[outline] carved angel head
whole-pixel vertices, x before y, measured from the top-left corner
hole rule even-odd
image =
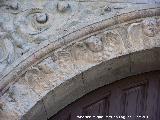
[[[154,18],[147,18],[149,19],[144,19],[146,20],[142,21],[141,25],[142,23],[142,30],[145,35],[150,37],[154,37],[158,32],[159,31],[158,28],[158,23],[156,19]]]

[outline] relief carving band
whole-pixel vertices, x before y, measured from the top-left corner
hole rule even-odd
[[[142,30],[145,35],[150,37],[154,37],[157,33],[158,34],[159,31],[158,26],[159,28],[158,24],[158,20],[154,18],[147,18],[149,19],[144,19],[146,20],[142,21],[141,26],[142,24]]]
[[[60,12],[66,12],[70,7],[69,3],[66,1],[61,1],[59,2],[58,2],[57,6],[57,10]]]
[[[25,73],[25,78],[24,76],[26,83],[27,81],[27,85],[28,83],[33,89],[36,88],[38,89],[39,87],[40,89],[39,84],[42,83],[40,82],[45,80],[42,80],[46,77],[45,76],[42,71],[41,72],[38,68],[34,67],[32,68]]]
[[[135,23],[131,24],[128,28],[128,36],[131,46],[137,46],[137,48],[142,49],[143,49],[149,46],[152,47],[150,46],[159,45],[156,43],[160,43],[158,41],[160,40],[159,37],[160,28],[159,23],[159,19],[155,18],[147,18],[145,19],[141,22],[139,23]],[[135,47],[134,49],[136,49]]]
[[[76,60],[80,60],[88,62],[98,62],[96,61],[100,58],[99,55],[100,57],[102,50],[103,52],[103,47],[104,47],[101,36],[92,36],[88,38],[83,41],[78,42],[74,44],[71,48],[71,53],[74,59]]]
[[[95,52],[99,52],[103,50],[103,44],[101,38],[94,36],[92,36],[85,41],[85,42],[87,46],[91,51]]]
[[[122,38],[117,30],[112,30],[114,31],[106,31],[103,36],[103,41],[106,41],[104,42],[105,44],[105,52],[108,57],[110,57],[114,54],[113,53],[118,55],[119,54],[124,54],[122,53],[126,51],[124,45]]]

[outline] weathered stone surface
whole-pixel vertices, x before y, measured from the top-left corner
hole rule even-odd
[[[159,63],[160,29],[160,5],[158,0],[143,0],[139,1],[135,0],[112,0],[102,1],[98,0],[90,1],[78,1],[80,0],[64,1],[57,0],[51,1],[47,0],[41,1],[32,1],[26,0],[22,1],[16,0],[10,1],[3,1],[0,4],[0,57],[0,116],[4,119],[30,119],[34,120],[47,119],[72,102],[89,92],[97,88],[128,76],[148,71],[160,69]]]
[[[160,65],[158,64],[160,60],[160,51],[158,50],[160,50],[158,47],[157,49],[149,50],[144,51],[140,53],[131,54],[130,56],[131,62],[131,73],[133,73],[133,74],[138,72],[141,73],[141,71],[147,72],[153,70],[159,70]]]
[[[76,75],[75,77],[68,80],[62,84],[56,87],[53,91],[46,95],[44,99],[43,98],[44,103],[47,113],[48,118],[50,118],[50,117],[69,103],[70,103],[77,99],[77,97],[79,98],[86,93],[85,92],[83,81],[82,74],[78,74],[80,75]]]
[[[24,120],[47,120],[46,110],[45,109],[44,105],[42,101],[38,101],[35,106],[37,107],[31,108],[31,110],[25,114],[22,118]]]
[[[86,40],[86,44],[89,49],[94,52],[100,52],[103,48],[103,44],[101,40],[101,38],[100,38],[94,36],[90,37],[90,38]]]
[[[126,77],[127,76],[131,75],[130,68],[131,70],[130,65],[130,60],[129,56],[125,56],[121,58],[121,57],[116,58],[112,60],[108,60],[107,62],[104,62],[91,68],[83,74],[84,83],[85,85],[85,89],[86,93],[90,92],[90,91],[94,90],[98,87],[100,87],[113,82],[117,80],[119,80]]]

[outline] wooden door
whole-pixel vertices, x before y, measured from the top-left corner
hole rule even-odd
[[[79,119],[88,120],[125,120],[160,120],[160,71],[153,71],[155,72],[146,73],[139,75],[134,76],[123,79],[111,84],[97,89],[77,100],[69,105],[48,120],[81,120]]]

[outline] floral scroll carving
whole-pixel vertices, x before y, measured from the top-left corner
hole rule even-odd
[[[39,76],[43,76],[41,72],[38,68],[34,67],[35,68],[32,68],[26,72],[25,76],[25,80],[28,81],[33,81],[37,79],[38,79],[42,78]]]
[[[65,1],[61,1],[57,3],[57,9],[58,11],[63,13],[64,12],[65,12],[70,9],[70,7],[69,3],[68,3]]]
[[[23,12],[19,14],[17,18],[14,23],[22,34],[34,35],[39,34],[46,30],[51,26],[50,21],[51,20],[52,20],[47,12],[42,9],[38,8],[32,8],[34,9],[30,9]]]
[[[128,28],[128,38],[131,45],[132,46],[137,46],[137,48],[142,49],[146,47],[144,46],[152,46],[158,43],[159,38],[158,38],[160,30],[159,21],[159,19],[155,18],[147,18],[145,19],[141,22],[131,24]]]
[[[0,27],[0,73],[4,70],[7,65],[13,63],[14,60],[16,55],[15,56],[15,52],[14,45],[13,45],[11,36],[6,32],[4,31],[2,27]]]
[[[105,51],[108,56],[112,56],[112,54],[117,54],[115,55],[122,54],[125,50],[125,49],[123,41],[121,35],[119,35],[118,31],[114,30],[112,31],[107,31],[105,34],[104,32],[103,41],[105,41]]]
[[[103,45],[102,38],[99,36],[92,36],[88,38],[83,41],[78,42],[74,44],[71,48],[71,50],[70,50],[72,55],[75,60],[83,60],[87,62],[87,61],[90,62],[95,62],[100,54],[100,53],[103,49]]]
[[[159,31],[158,26],[158,20],[154,18],[149,18],[147,19],[146,19],[141,22],[142,30],[145,35],[149,37],[153,37],[157,34],[158,34]]]
[[[87,38],[80,41],[76,42],[72,44],[67,47],[64,48],[64,49],[57,52],[55,53],[59,56],[57,57],[60,58],[56,61],[68,62],[67,61],[71,60],[76,62],[77,61],[85,62],[90,63],[96,63],[108,58],[111,57],[116,54],[116,55],[123,54],[124,50],[125,52],[127,51],[124,44],[123,40],[121,36],[117,30],[114,30],[110,31],[106,31],[102,33],[95,35],[93,35]],[[56,53],[60,53],[61,54],[58,54]]]
[[[143,22],[138,23],[134,23],[129,26],[128,31],[130,35],[130,32],[134,31],[136,29],[143,34],[148,37],[152,37],[156,36],[159,32],[160,31],[159,24],[160,19],[152,18],[147,18],[142,21]]]

